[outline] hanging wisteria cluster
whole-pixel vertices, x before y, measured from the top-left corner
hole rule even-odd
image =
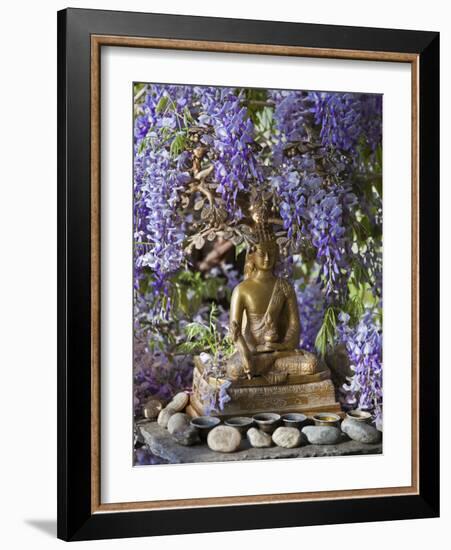
[[[380,320],[375,311],[367,310],[355,326],[350,327],[350,316],[343,312],[339,314],[338,335],[338,340],[345,345],[349,356],[350,366],[354,373],[347,384],[341,389],[344,402],[353,408],[359,408],[365,410],[373,410],[377,427],[382,430],[382,334]]]
[[[323,322],[325,310],[325,295],[320,283],[315,281],[307,282],[302,279],[295,281],[295,288],[298,305],[301,328],[300,347],[309,351],[314,352],[316,338]]]
[[[135,84],[134,175],[134,243],[135,333],[145,349],[135,361],[135,396],[138,407],[146,396],[189,385],[189,372],[171,354],[172,375],[151,381],[154,370],[160,377],[169,353],[173,353],[187,323],[197,316],[207,315],[213,301],[226,316],[229,293],[241,275],[240,252],[250,244],[245,220],[255,197],[263,197],[271,204],[281,253],[279,272],[291,275],[300,307],[301,348],[324,353],[338,343],[345,344],[355,376],[341,389],[343,404],[373,410],[380,425],[382,416],[382,340],[380,324],[382,296],[382,98],[378,95],[353,93],[256,90],[211,87]],[[192,274],[217,243],[230,243],[235,252],[226,263],[203,272],[199,279]]]
[[[152,273],[154,292],[169,297],[169,292],[167,275],[178,270],[183,260],[184,222],[177,209],[179,194],[186,180],[185,173],[180,170],[170,151],[181,125],[184,110],[191,96],[191,88],[153,86],[153,93],[146,95],[135,119],[134,166],[134,223],[135,261],[135,286],[138,290],[143,273],[146,268]],[[169,103],[171,108],[166,108]]]
[[[228,214],[232,219],[240,219],[241,213],[236,204],[238,192],[248,191],[248,182],[252,181],[262,183],[262,173],[251,147],[254,140],[254,126],[242,101],[242,95],[226,88],[195,88],[199,103],[199,114],[197,120],[199,124],[211,129],[211,133],[205,133],[200,140],[213,148],[214,179],[217,183],[216,192],[224,199]]]

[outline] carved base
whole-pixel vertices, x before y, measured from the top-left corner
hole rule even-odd
[[[237,384],[233,384],[227,391],[232,400],[225,404],[224,409],[218,416],[224,418],[243,415],[250,416],[260,412],[276,412],[280,414],[291,412],[301,412],[309,415],[319,412],[341,412],[340,404],[336,402],[334,386],[330,378],[330,371],[322,365],[322,369],[312,375],[300,376],[290,376],[284,384],[269,384],[260,378],[254,378],[246,383],[241,381]],[[209,378],[205,380],[197,366],[194,368],[193,391],[187,412],[193,416],[200,416],[208,413],[208,404],[203,398],[208,392],[218,384],[217,380]]]

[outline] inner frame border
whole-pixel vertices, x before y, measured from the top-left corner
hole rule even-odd
[[[91,513],[123,512],[135,510],[155,510],[211,507],[236,505],[271,504],[286,502],[301,502],[376,497],[420,495],[419,464],[419,294],[419,78],[419,54],[338,49],[206,41],[136,37],[91,34],[91,89],[90,94],[91,116],[91,340]],[[411,456],[412,472],[411,485],[406,487],[390,487],[384,488],[237,496],[233,497],[216,497],[136,502],[101,503],[100,492],[100,295],[100,212],[101,190],[100,159],[101,150],[100,129],[100,116],[101,46],[131,47],[182,50],[321,58],[363,60],[411,63],[412,130],[411,145],[412,180],[411,185],[412,231],[411,269],[412,291],[411,295],[412,315],[412,385],[411,389],[412,413]]]

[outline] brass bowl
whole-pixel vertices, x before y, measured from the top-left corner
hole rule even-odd
[[[260,413],[253,416],[253,421],[257,424],[258,428],[267,433],[272,433],[277,428],[280,423],[281,419],[280,415],[276,413]]]
[[[298,413],[289,413],[282,415],[282,421],[285,426],[288,427],[303,428],[306,423],[308,419],[306,415]]]
[[[221,421],[219,418],[210,416],[201,416],[192,418],[190,424],[198,429],[201,440],[206,440],[209,432],[215,427],[219,425]]]
[[[235,417],[225,420],[225,425],[238,429],[243,436],[254,424],[254,421],[251,417]]]
[[[347,418],[360,422],[367,423],[371,421],[372,417],[372,416],[369,412],[360,410],[361,409],[354,409],[356,410],[348,411],[346,414]]]
[[[340,420],[341,420],[339,415],[333,413],[329,413],[318,413],[312,416],[314,422],[316,426],[329,426],[338,427]]]

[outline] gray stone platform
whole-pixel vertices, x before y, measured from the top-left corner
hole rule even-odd
[[[209,449],[206,443],[189,447],[185,447],[176,443],[167,430],[161,427],[155,422],[141,422],[139,428],[143,440],[152,453],[172,463],[188,463],[211,462],[238,461],[249,460],[297,458],[375,454],[382,454],[382,443],[374,444],[365,444],[350,440],[343,435],[343,442],[333,445],[305,445],[298,448],[288,449],[278,447],[264,448],[251,448],[246,438],[242,440],[240,450],[233,453],[219,453]]]

